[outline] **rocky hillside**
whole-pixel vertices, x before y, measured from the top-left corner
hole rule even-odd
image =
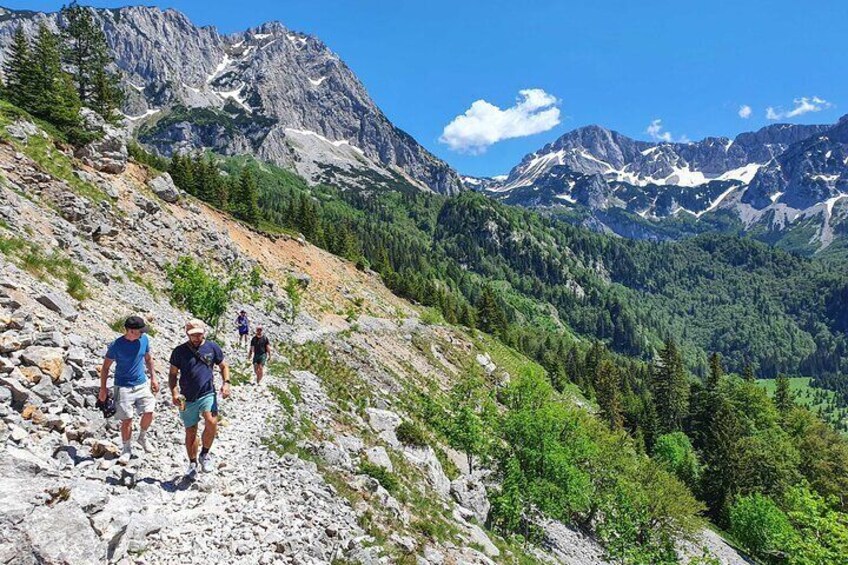
[[[116,131],[77,158],[19,112],[4,105],[0,128],[0,450],[0,563],[167,563],[185,560],[242,563],[529,563],[606,564],[604,549],[588,535],[557,522],[538,520],[538,545],[516,545],[488,531],[489,497],[500,489],[495,475],[478,465],[470,472],[464,454],[452,450],[434,431],[416,427],[424,419],[415,398],[441,399],[468,367],[478,367],[494,386],[503,386],[533,364],[481,333],[423,321],[420,310],[390,293],[376,276],[288,234],[270,237],[254,231],[176,190],[168,177],[127,161],[122,132]],[[276,350],[268,378],[259,386],[250,384],[245,352],[235,349],[228,321],[217,334],[235,371],[233,397],[221,403],[222,423],[214,450],[218,470],[190,482],[182,477],[185,462],[179,420],[163,389],[151,433],[158,449],[123,466],[116,463],[118,430],[94,409],[100,361],[124,316],[137,312],[148,320],[157,369],[163,381],[170,349],[182,341],[181,325],[191,315],[171,303],[165,267],[187,255],[224,279],[238,273],[252,282],[241,285],[224,318],[229,321],[241,307],[268,329]],[[677,545],[684,562],[707,549],[723,563],[744,563],[719,537],[706,530]],[[304,302],[296,312],[284,287],[289,279],[300,281]],[[579,393],[571,392],[563,400],[591,411]]]
[[[660,238],[715,229],[745,229],[772,241],[805,238],[811,250],[823,249],[844,233],[848,216],[848,155],[845,141],[846,117],[833,126],[776,124],[733,138],[707,138],[695,143],[641,142],[595,125],[571,131],[540,150],[525,157],[502,182],[477,182],[488,194],[510,204],[586,211],[603,227],[629,237]]]
[[[342,60],[317,38],[290,30],[276,21],[232,35],[223,35],[211,27],[197,27],[178,11],[138,6],[96,11],[96,16],[105,32],[127,94],[124,111],[143,142],[166,156],[180,150],[209,149],[225,154],[252,154],[262,159],[293,168],[310,180],[336,180],[356,184],[350,171],[369,172],[392,182],[409,182],[421,188],[447,194],[461,190],[461,183],[455,172],[390,122],[368,95],[364,87]],[[17,26],[21,26],[31,35],[42,21],[55,28],[58,15],[0,9],[0,51],[5,51]]]

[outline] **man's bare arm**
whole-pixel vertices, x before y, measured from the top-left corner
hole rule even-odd
[[[159,384],[155,372],[154,360],[151,354],[148,352],[145,356],[145,361],[150,379],[151,389],[154,394],[158,393],[159,389]]]
[[[222,389],[222,394],[224,398],[229,397],[230,391],[229,389],[230,385],[230,378],[229,367],[226,361],[222,361],[218,366],[221,372],[223,382]]]
[[[100,385],[99,398],[101,401],[105,401],[107,388],[107,381],[109,373],[110,368],[114,360],[108,358],[104,358],[100,373]]]
[[[168,379],[169,387],[171,392],[172,400],[175,405],[179,405],[179,401],[177,387],[177,377],[179,373],[178,367],[171,365],[169,369]]]

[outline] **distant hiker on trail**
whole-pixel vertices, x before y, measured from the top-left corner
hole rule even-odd
[[[160,388],[156,376],[144,320],[137,316],[129,316],[124,323],[124,335],[115,339],[109,346],[100,373],[100,387],[98,398],[100,402],[105,402],[107,397],[107,381],[111,365],[115,363],[114,387],[115,417],[121,421],[121,435],[123,446],[118,462],[126,465],[132,457],[132,442],[133,418],[135,413],[140,415],[140,432],[137,439],[138,443],[146,453],[154,450],[151,440],[147,436],[147,431],[152,422],[154,409],[156,404],[155,395]],[[148,371],[145,376],[145,365]]]
[[[224,399],[230,396],[229,369],[221,349],[216,343],[205,339],[206,328],[202,320],[192,319],[184,326],[189,340],[175,348],[170,356],[169,384],[173,403],[180,408],[180,414],[185,430],[185,445],[190,464],[186,472],[187,477],[193,477],[198,471],[198,450],[197,431],[200,418],[204,420],[199,465],[203,472],[211,472],[213,468],[210,452],[217,430],[217,396],[214,383],[214,365],[218,366],[221,372],[223,383],[221,391]],[[179,373],[179,390],[177,386],[177,377]]]
[[[245,310],[241,310],[236,320],[236,324],[238,329],[239,339],[239,347],[244,346],[247,342],[247,338],[249,334],[249,321]]]
[[[254,371],[256,378],[256,384],[260,383],[264,375],[264,368],[270,358],[271,349],[268,337],[264,335],[263,328],[258,325],[255,335],[252,337],[248,354],[248,359],[252,360]]]

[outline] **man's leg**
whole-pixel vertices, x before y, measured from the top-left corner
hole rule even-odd
[[[264,376],[264,363],[259,363],[257,366],[257,384],[261,381]]]
[[[202,412],[202,416],[204,421],[204,428],[202,436],[202,444],[204,451],[208,451],[211,448],[217,432],[217,417],[210,411]]]
[[[197,436],[197,425],[185,429],[185,446],[188,457],[191,462],[196,462],[198,449]]]
[[[131,440],[132,431],[133,427],[133,422],[132,418],[129,418],[121,420],[121,438],[123,443],[125,444]],[[142,420],[143,423],[143,417]]]
[[[202,413],[204,424],[204,428],[202,436],[202,449],[199,457],[199,461],[202,471],[206,473],[213,471],[214,465],[209,452],[216,435],[217,427],[217,416],[210,410]]]

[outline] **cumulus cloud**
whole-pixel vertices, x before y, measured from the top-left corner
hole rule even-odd
[[[654,119],[646,129],[646,133],[654,140],[659,141],[672,142],[672,134],[668,131],[663,131],[662,120],[660,119]]]
[[[748,119],[752,114],[752,110],[751,106],[747,105],[741,105],[738,111],[739,118]]]
[[[439,141],[449,146],[452,150],[473,154],[483,154],[489,146],[503,140],[527,136],[547,131],[560,123],[559,99],[541,89],[523,89],[519,93],[514,106],[502,109],[482,99],[474,102],[464,114],[456,116],[444,129]]]
[[[817,96],[811,97],[804,97],[793,99],[794,108],[788,111],[784,111],[780,108],[768,107],[766,110],[766,118],[770,120],[777,120],[796,117],[811,112],[817,112],[832,107],[831,103]]]

